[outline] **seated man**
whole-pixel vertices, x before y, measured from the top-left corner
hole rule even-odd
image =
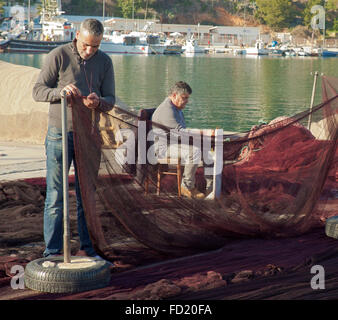
[[[185,107],[193,90],[187,83],[180,81],[175,84],[171,89],[168,96],[156,109],[152,117],[152,122],[174,129],[178,134],[190,133],[186,128],[185,118],[182,111]],[[201,157],[201,148],[187,143],[178,145],[176,144],[170,144],[168,148],[166,141],[159,139],[158,143],[158,156],[161,157],[168,156],[174,158],[181,157],[182,162],[185,166],[183,176],[181,188],[182,195],[191,198],[203,199],[206,196],[195,188],[195,176]],[[212,176],[205,175],[207,183],[206,193],[211,192],[212,186]]]

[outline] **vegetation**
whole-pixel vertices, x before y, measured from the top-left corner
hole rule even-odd
[[[256,17],[263,23],[269,26],[274,29],[280,29],[288,27],[292,24],[296,17],[296,9],[292,1],[288,0],[256,0],[257,8]]]
[[[0,17],[3,13],[4,11],[3,8],[4,3],[5,5],[4,1],[0,1]]]
[[[79,15],[102,15],[102,5],[104,1],[105,5],[105,16],[119,16],[127,18],[154,18],[159,19],[161,23],[214,24],[219,24],[218,20],[221,10],[233,16],[241,18],[247,22],[252,22],[265,25],[276,31],[286,29],[284,28],[292,29],[301,24],[310,30],[311,26],[311,20],[314,14],[310,12],[313,5],[322,5],[325,9],[326,30],[337,32],[338,26],[337,16],[338,4],[338,0],[171,0],[66,0],[62,0],[63,9],[68,13]],[[2,4],[20,4],[27,5],[27,0],[12,0],[0,1],[0,15]],[[51,0],[31,0],[32,5],[34,3],[48,2]]]

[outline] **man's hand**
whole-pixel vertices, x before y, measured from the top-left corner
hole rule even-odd
[[[80,91],[75,85],[71,84],[70,84],[66,86],[61,90],[61,95],[63,98],[64,94],[64,93],[68,96],[72,96],[74,97],[81,96],[81,92]]]
[[[100,100],[99,98],[95,92],[94,92],[90,94],[86,97],[83,97],[83,103],[86,107],[90,109],[94,109],[98,107],[100,102]]]

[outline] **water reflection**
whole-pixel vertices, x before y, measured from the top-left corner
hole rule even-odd
[[[313,82],[312,72],[318,71],[325,74],[338,77],[338,59],[334,58],[290,57],[285,58],[275,57],[257,57],[233,56],[224,54],[204,55],[196,55],[169,56],[159,55],[146,56],[128,55],[111,55],[114,64],[116,81],[116,92],[119,97],[128,104],[136,108],[152,108],[160,104],[166,96],[168,90],[173,83],[179,80],[187,81],[194,90],[185,112],[187,122],[190,127],[211,128],[220,127],[226,130],[239,131],[247,130],[261,120],[269,121],[274,118],[281,115],[291,115],[309,107]],[[46,55],[42,54],[0,54],[0,59],[13,63],[32,66],[40,68]],[[319,103],[321,98],[321,90],[318,84],[316,94],[315,103]]]

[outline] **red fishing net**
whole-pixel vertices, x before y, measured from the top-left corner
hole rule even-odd
[[[178,198],[176,176],[161,177],[161,193],[157,193],[157,166],[149,155],[154,144],[150,135],[153,129],[161,129],[167,140],[174,135],[169,129],[151,122],[146,111],[137,114],[116,106],[108,115],[95,110],[95,118],[92,112],[79,103],[73,105],[73,121],[76,156],[83,202],[91,238],[97,251],[109,258],[114,247],[114,230],[118,228],[148,247],[163,253],[184,254],[221,247],[232,239],[240,237],[285,237],[304,233],[323,223],[327,217],[338,213],[337,192],[337,169],[338,163],[337,134],[338,79],[322,77],[323,102],[312,109],[293,116],[285,116],[274,119],[269,123],[253,127],[249,132],[223,136],[223,163],[221,195],[214,200]],[[201,148],[214,147],[216,137],[206,132],[201,139]],[[206,191],[202,167],[196,172],[196,186],[201,192]],[[146,193],[145,181],[149,181]]]

